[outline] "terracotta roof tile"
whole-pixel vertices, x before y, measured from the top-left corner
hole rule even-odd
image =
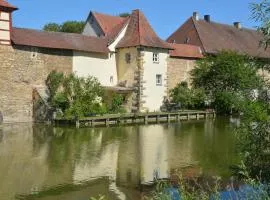
[[[110,51],[107,47],[107,39],[81,35],[81,34],[66,33],[50,32],[36,30],[20,28],[13,28],[12,30],[11,39],[14,45],[24,45],[36,47],[40,47],[58,49],[76,50],[81,51],[90,52],[107,53]]]
[[[236,51],[240,53],[249,55],[255,57],[270,58],[270,48],[266,52],[264,48],[259,46],[260,42],[264,36],[255,30],[244,28],[239,29],[231,25],[222,24],[214,22],[208,22],[204,20],[196,20],[192,17],[167,39],[167,41],[174,41],[174,40],[178,43],[184,43],[188,36],[190,39],[190,44],[195,44],[200,46],[205,53],[214,54],[222,50],[231,50]]]
[[[158,48],[171,49],[171,47],[164,41],[159,38],[147,20],[143,13],[139,10],[134,10],[131,15],[129,23],[125,35],[116,47],[119,48],[129,47],[136,46],[156,47]]]
[[[18,8],[10,4],[4,0],[0,0],[0,7],[10,10],[11,11],[19,9]]]
[[[201,50],[199,46],[185,44],[181,44],[169,43],[169,44],[173,49],[174,50],[170,50],[170,56],[173,57],[193,58],[202,58],[203,56]]]
[[[203,20],[198,21],[194,20],[194,22],[203,44],[206,52],[215,53],[221,50],[226,49],[232,50],[236,51],[240,53],[245,53],[252,56],[259,57],[266,57],[270,58],[270,49],[267,51],[263,50],[265,49],[259,46],[260,41],[263,39],[263,36],[255,30],[247,29],[245,28],[239,29],[233,26],[211,22],[210,23]]]
[[[108,36],[107,36],[109,44],[112,43],[119,34],[123,29],[129,21],[130,19],[130,17],[126,17],[125,20],[113,28],[109,34],[108,32]]]
[[[98,13],[96,12],[92,12],[93,15],[99,24],[101,28],[105,35],[106,36],[110,34],[116,26],[123,23],[125,19],[124,17],[114,16]]]

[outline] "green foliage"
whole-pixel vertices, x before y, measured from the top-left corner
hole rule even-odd
[[[43,30],[47,31],[58,32],[75,33],[82,33],[82,32],[84,28],[85,22],[83,21],[67,21],[61,24],[53,23],[49,23],[45,25],[44,24]]]
[[[88,200],[105,200],[106,199],[105,196],[99,195],[99,197],[95,198],[96,197],[92,197]]]
[[[122,106],[124,102],[124,96],[120,94],[114,93],[112,97],[112,99],[111,106],[109,111],[112,113],[124,113],[125,111],[123,107]]]
[[[74,33],[82,33],[83,29],[84,29],[85,23],[84,21],[68,21],[64,22],[61,26],[61,32]]]
[[[257,71],[260,66],[256,61],[246,56],[237,54],[236,52],[228,51],[221,51],[218,55],[214,56],[208,56],[197,62],[197,67],[191,71],[193,83],[194,88],[202,88],[205,90],[208,97],[213,103],[219,113],[228,113],[233,109],[237,110],[237,106],[239,102],[249,98],[251,91],[261,88],[263,85],[263,81],[261,77],[257,75]]]
[[[73,74],[66,76],[65,77],[62,73],[58,73],[54,71],[48,75],[48,77],[46,82],[48,89],[49,87],[50,95],[49,101],[50,105],[56,109],[61,109],[63,113],[64,113],[66,117],[82,117],[86,116],[90,114],[103,114],[107,112],[106,105],[102,102],[104,94],[103,89],[100,84],[96,78],[90,76],[86,78],[80,78]]]
[[[181,108],[188,109],[196,109],[203,108],[204,106],[206,97],[203,89],[199,88],[188,88],[188,86],[186,82],[181,82],[183,83],[179,83],[175,88],[170,91],[170,95],[173,101],[173,102],[178,103],[181,105]]]
[[[261,101],[251,101],[249,102],[245,102],[242,109],[243,113],[241,124],[239,128],[236,131],[237,137],[238,135],[239,146],[244,164],[249,175],[253,178],[259,177],[261,179],[265,181],[270,182],[270,167],[269,169],[270,161],[270,116],[269,104]]]
[[[130,16],[130,13],[126,12],[122,13],[120,13],[119,16],[122,17],[126,17]]]
[[[258,27],[258,31],[262,33],[265,37],[264,36],[264,40],[261,41],[261,45],[262,45],[266,48],[268,48],[270,44],[270,1],[268,0],[264,0],[260,3],[255,3],[251,4],[251,6],[252,16],[254,20],[260,23]]]
[[[61,25],[60,25],[56,23],[49,23],[45,25],[44,24],[43,30],[46,31],[57,32],[61,32]]]

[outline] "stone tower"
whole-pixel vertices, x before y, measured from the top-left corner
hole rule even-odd
[[[17,8],[11,5],[7,2],[4,0],[0,0],[0,45],[9,45],[11,44],[11,40],[12,22],[12,12],[16,10],[17,10]]]

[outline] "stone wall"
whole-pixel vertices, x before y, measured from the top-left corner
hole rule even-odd
[[[33,120],[33,95],[32,97],[33,89],[37,86],[45,86],[45,81],[48,74],[53,70],[61,71],[65,73],[72,73],[72,51],[47,49],[43,48],[36,48],[25,46],[0,46],[0,110],[3,114],[4,122],[27,122]]]
[[[183,58],[175,58],[171,57],[169,58],[168,59],[168,89],[170,90],[174,88],[177,84],[184,81],[188,82],[189,86],[191,83],[191,78],[189,73],[196,65],[196,61],[195,59]]]

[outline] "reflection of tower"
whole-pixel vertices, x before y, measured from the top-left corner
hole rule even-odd
[[[139,127],[140,129],[140,138],[141,160],[141,183],[144,184],[151,182],[156,178],[162,179],[163,178],[168,178],[168,155],[167,148],[168,150],[167,143],[167,133],[168,132],[164,131],[164,127],[160,125],[154,125],[150,126],[145,126]]]
[[[118,185],[122,185],[130,187],[138,187],[140,184],[140,155],[139,142],[140,128],[137,126],[131,126],[129,127],[125,127],[123,128],[125,132],[125,141],[121,143],[119,151],[118,164],[117,179],[117,183]]]

